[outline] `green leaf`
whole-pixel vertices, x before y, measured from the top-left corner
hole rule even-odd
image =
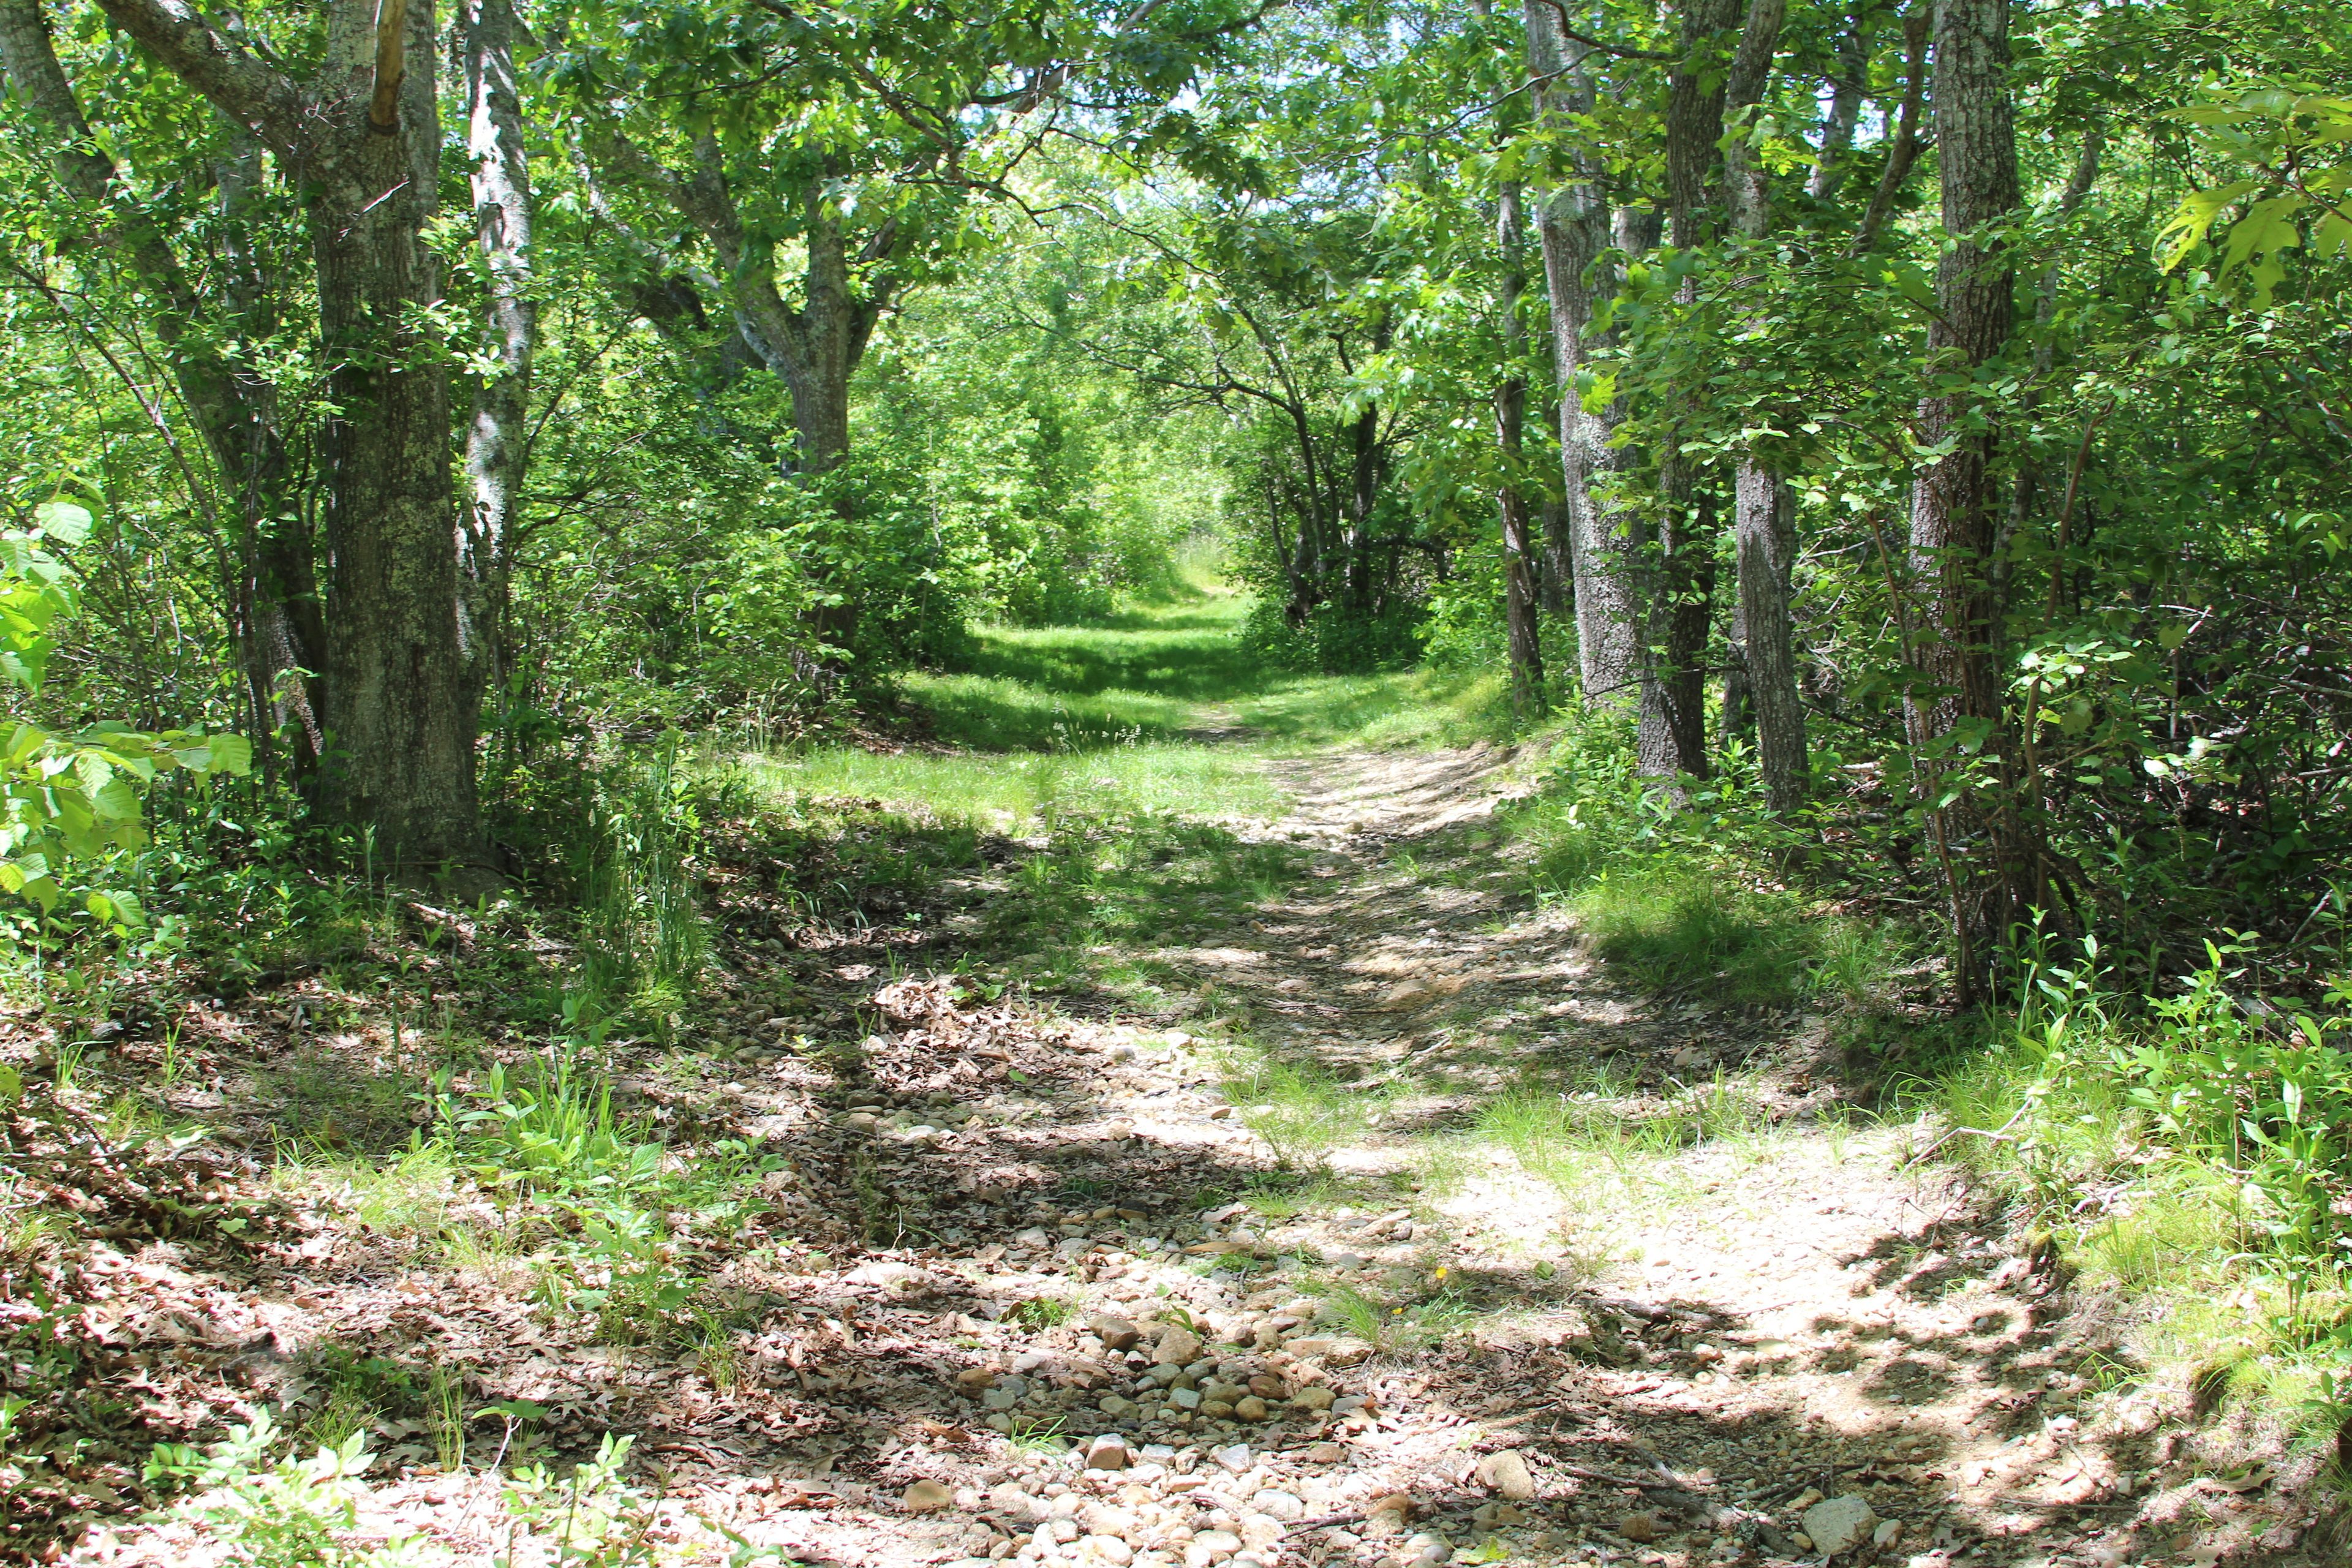
[[[2224,208],[2260,187],[2255,180],[2240,180],[2212,190],[2193,193],[2183,199],[2158,237],[2160,268],[2168,272],[2174,269],[2202,242],[2207,232]]]
[[[51,538],[65,545],[78,545],[86,540],[94,523],[93,516],[87,509],[74,503],[59,500],[51,500],[36,506],[35,514],[39,528]]]

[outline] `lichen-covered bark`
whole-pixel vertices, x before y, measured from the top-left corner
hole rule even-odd
[[[1639,530],[1635,516],[1616,499],[1614,478],[1632,455],[1611,440],[1624,414],[1613,400],[1588,413],[1576,389],[1588,351],[1584,336],[1595,315],[1595,301],[1615,286],[1603,261],[1611,243],[1611,210],[1593,167],[1578,167],[1564,183],[1535,195],[1538,233],[1549,288],[1555,365],[1562,393],[1559,412],[1569,542],[1582,700],[1588,705],[1631,708],[1638,701],[1640,635],[1633,573]],[[1569,116],[1591,110],[1594,91],[1580,54],[1571,61],[1556,11],[1544,0],[1528,0],[1525,12],[1529,70],[1538,115]]]

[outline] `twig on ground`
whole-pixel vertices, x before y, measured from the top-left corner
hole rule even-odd
[[[1907,1169],[1917,1164],[1951,1139],[1964,1134],[1995,1141],[2011,1142],[2010,1130],[2025,1115],[2031,1105],[2021,1105],[1998,1131],[1989,1131],[1962,1127],[1951,1128],[1910,1159],[1900,1169]]]

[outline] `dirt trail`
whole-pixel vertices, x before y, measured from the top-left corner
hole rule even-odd
[[[1080,1019],[992,1000],[950,978],[882,983],[894,959],[918,977],[953,962],[943,922],[740,950],[741,982],[785,978],[814,1005],[865,1005],[871,1030],[855,1052],[824,1059],[753,1051],[693,1078],[627,1079],[641,1109],[788,1152],[761,1246],[707,1240],[704,1267],[741,1325],[723,1348],[597,1344],[527,1310],[530,1283],[491,1263],[453,1274],[353,1269],[219,1320],[226,1339],[261,1324],[285,1341],[370,1326],[386,1350],[465,1368],[471,1396],[535,1401],[554,1435],[629,1430],[661,1468],[666,1550],[717,1562],[734,1538],[815,1564],[1070,1563],[1120,1568],[1581,1562],[1979,1563],[2210,1562],[2223,1546],[2290,1561],[2257,1495],[2185,1487],[2155,1404],[2092,1415],[2106,1343],[2069,1319],[2063,1270],[2007,1239],[1939,1167],[1905,1165],[1913,1129],[1845,1130],[1818,1018],[1709,1011],[1641,996],[1616,981],[1496,858],[1485,818],[1516,786],[1505,753],[1347,754],[1274,764],[1297,807],[1260,836],[1292,846],[1305,874],[1210,937],[1150,955],[1203,998],[1192,1017]],[[1600,1095],[1598,1114],[1634,1121],[1675,1116],[1706,1137],[1543,1161],[1469,1134],[1476,1112],[1512,1087]],[[369,1505],[375,1527],[413,1526],[471,1561],[497,1552],[488,1479],[438,1474],[415,1450]],[[1281,1068],[1337,1086],[1310,1141],[1297,1106],[1227,1102],[1232,1050],[1207,1016],[1229,1018]],[[84,1561],[172,1561],[186,1546],[169,1531],[94,1536]]]

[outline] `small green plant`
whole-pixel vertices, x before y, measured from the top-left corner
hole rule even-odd
[[[1075,1310],[1073,1304],[1066,1299],[1050,1296],[1040,1296],[1025,1300],[1018,1303],[1006,1313],[1006,1319],[1028,1332],[1040,1332],[1068,1321]]]
[[[628,1482],[622,1474],[634,1438],[607,1433],[593,1458],[575,1466],[568,1477],[559,1480],[541,1463],[520,1467],[503,1488],[508,1512],[539,1554],[530,1558],[512,1550],[501,1563],[541,1562],[551,1568],[640,1568],[654,1562],[649,1535],[656,1519],[657,1500]]]
[[[1007,1437],[1015,1448],[1033,1453],[1060,1453],[1067,1448],[1069,1443],[1064,1435],[1066,1425],[1066,1417],[1053,1416],[1015,1416]]]
[[[425,1420],[434,1441],[436,1462],[444,1474],[456,1474],[465,1470],[467,1448],[467,1420],[462,1377],[446,1365],[436,1365],[429,1375],[425,1394]]]
[[[226,1440],[201,1449],[181,1445],[158,1445],[144,1468],[149,1485],[187,1487],[194,1494],[174,1506],[173,1513],[201,1527],[247,1568],[405,1568],[427,1561],[421,1544],[407,1537],[377,1546],[353,1545],[340,1538],[356,1523],[357,1504],[367,1489],[361,1479],[372,1462],[362,1432],[352,1432],[335,1447],[321,1447],[306,1461],[290,1453],[271,1458],[284,1434],[266,1409],[249,1424],[232,1426]]]

